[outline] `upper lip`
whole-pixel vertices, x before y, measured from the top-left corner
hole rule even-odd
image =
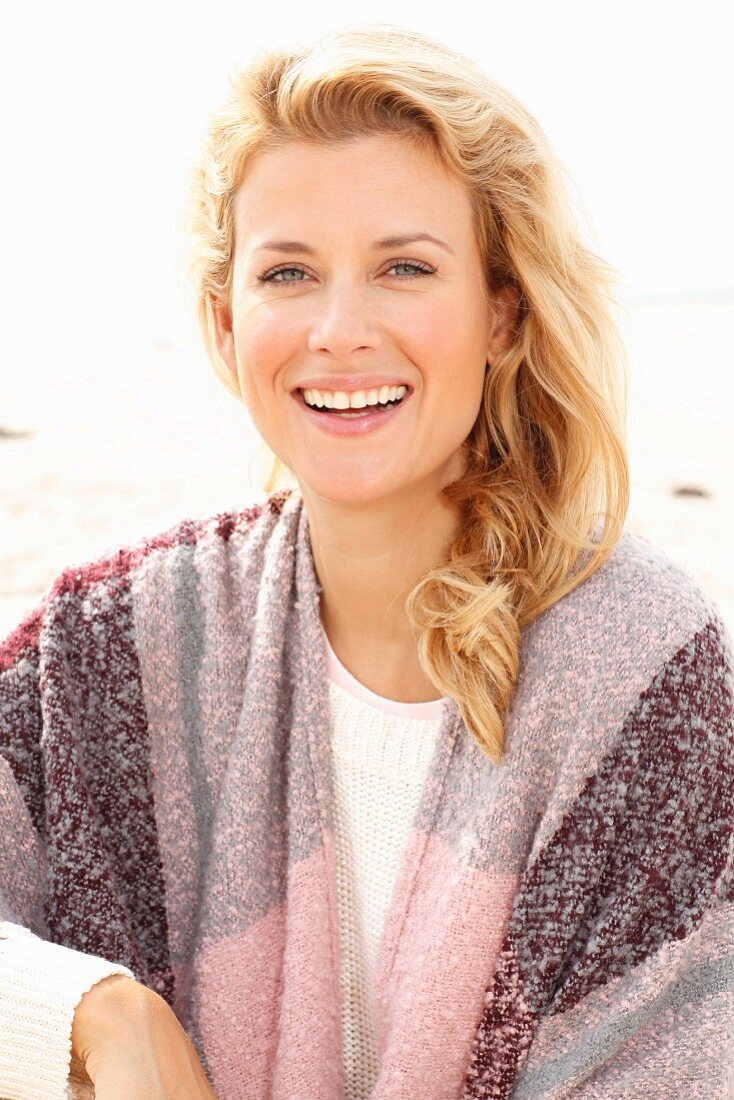
[[[348,393],[378,389],[385,385],[392,386],[405,385],[410,391],[411,387],[408,383],[393,375],[387,374],[360,375],[350,374],[349,375],[317,376],[301,383],[293,389],[297,390],[304,390],[312,388],[329,391],[340,391]]]

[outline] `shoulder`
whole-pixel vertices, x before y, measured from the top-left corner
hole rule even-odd
[[[67,567],[55,580],[48,593],[48,598],[52,599],[68,592],[81,593],[100,583],[125,579],[150,562],[164,560],[186,547],[206,549],[225,546],[260,529],[271,527],[284,508],[293,491],[281,490],[240,510],[232,510],[196,518],[183,518],[161,531],[124,545],[117,546],[92,561]]]
[[[283,489],[254,501],[246,507],[198,517],[184,517],[163,529],[127,543],[115,545],[92,559],[71,563],[55,576],[40,598],[16,627],[0,643],[0,672],[37,650],[43,635],[63,623],[66,630],[109,614],[129,600],[131,591],[144,575],[148,584],[155,584],[155,577],[175,567],[184,555],[205,557],[237,547],[239,553],[243,545],[261,535],[267,540],[281,516],[296,503],[295,489]]]
[[[637,533],[626,530],[616,547],[599,572],[597,580],[600,590],[608,595],[615,603],[636,609],[638,615],[648,617],[652,614],[656,622],[662,619],[672,619],[677,628],[685,632],[692,632],[713,613],[717,613],[716,606],[693,572],[666,549]]]
[[[731,719],[734,666],[731,638],[717,606],[691,571],[661,547],[636,534],[626,531],[605,562],[568,594],[545,611],[522,631],[521,663],[516,704],[516,719],[528,726],[551,726],[567,751],[580,752],[583,745],[592,756],[604,753],[618,738],[633,714],[648,720],[654,711],[660,717],[666,706],[680,717],[716,705],[719,725]]]
[[[566,647],[568,655],[581,665],[588,664],[602,654],[625,665],[628,661],[652,669],[673,655],[713,622],[721,636],[721,646],[731,645],[718,606],[693,573],[664,548],[636,533],[625,531],[606,561],[590,576],[540,616],[528,629],[528,644],[545,649],[554,643]]]
[[[627,531],[601,567],[523,630],[518,688],[511,707],[507,729],[508,759],[526,784],[529,777],[547,803],[546,819],[537,832],[536,844],[543,845],[566,816],[589,812],[596,822],[614,819],[606,807],[607,791],[616,792],[636,815],[656,814],[674,793],[688,805],[706,805],[707,792],[714,791],[714,779],[729,790],[734,772],[734,655],[730,636],[718,608],[691,571],[660,546]]]
[[[731,637],[718,605],[693,572],[662,547],[636,534],[627,531],[599,575],[599,595],[608,602],[610,609],[607,619],[610,630],[629,644],[639,639],[641,655],[652,647],[657,659],[658,675],[691,669],[703,680],[708,676],[731,676],[734,669],[734,654]]]

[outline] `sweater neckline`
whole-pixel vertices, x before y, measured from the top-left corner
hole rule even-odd
[[[421,702],[402,702],[386,698],[374,692],[361,682],[342,664],[332,647],[322,623],[321,630],[325,645],[328,679],[359,700],[377,709],[397,717],[409,719],[442,719],[444,704],[448,701],[448,697]]]

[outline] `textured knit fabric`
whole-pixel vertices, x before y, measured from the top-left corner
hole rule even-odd
[[[627,532],[605,565],[522,630],[519,679],[505,719],[505,758],[496,768],[471,738],[454,699],[444,702],[440,730],[390,900],[376,961],[375,1008],[379,1073],[372,1100],[496,1098],[710,1100],[731,1096],[734,1071],[734,653],[718,611],[687,572],[646,540]],[[0,649],[0,916],[55,942],[120,963],[170,1000],[222,1099],[336,1100],[344,1094],[334,813],[327,675],[308,519],[300,493],[286,490],[246,510],[181,523],[158,536],[63,573]]]
[[[345,1069],[345,1100],[368,1100],[376,1082],[379,1068],[376,1039],[374,986],[377,951],[395,881],[439,733],[442,711],[442,700],[423,703],[401,703],[386,699],[367,689],[341,664],[324,633],[327,661],[334,787],[336,876],[340,943],[343,1046]]]
[[[393,884],[439,730],[443,702],[403,703],[381,697],[360,683],[339,661],[324,631],[329,694],[335,790],[335,847],[341,957],[342,1022],[344,1033],[345,1100],[369,1098],[378,1072],[372,989],[377,948]],[[68,1079],[73,1013],[83,994],[102,978],[118,972],[133,977],[131,971],[114,963],[43,940],[21,926],[2,922],[0,926],[0,1079],[4,1100],[65,1100],[83,1095],[77,1083]]]
[[[0,1096],[5,1100],[66,1100],[71,1056],[71,1034],[74,1011],[84,993],[102,978],[117,973],[134,976],[129,970],[99,958],[41,939],[22,926],[0,921]]]

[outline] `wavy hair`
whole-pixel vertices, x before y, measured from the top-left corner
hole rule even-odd
[[[417,632],[420,664],[435,688],[456,701],[467,728],[495,765],[502,763],[507,715],[519,674],[521,630],[603,565],[621,537],[629,503],[629,473],[626,440],[628,368],[615,317],[615,270],[585,243],[563,168],[532,114],[470,59],[423,35],[391,24],[351,24],[296,50],[265,48],[231,78],[232,96],[211,116],[200,159],[195,167],[186,210],[190,252],[188,273],[208,357],[223,383],[242,401],[236,382],[218,355],[214,338],[212,298],[230,301],[234,244],[233,199],[254,156],[294,140],[328,144],[384,132],[409,136],[434,152],[443,166],[466,182],[489,296],[508,283],[518,293],[519,313],[510,344],[488,366],[479,414],[466,441],[466,473],[441,491],[461,518],[446,560],[423,577],[406,598],[406,613]],[[293,473],[271,452],[274,462],[263,488],[268,494]]]

